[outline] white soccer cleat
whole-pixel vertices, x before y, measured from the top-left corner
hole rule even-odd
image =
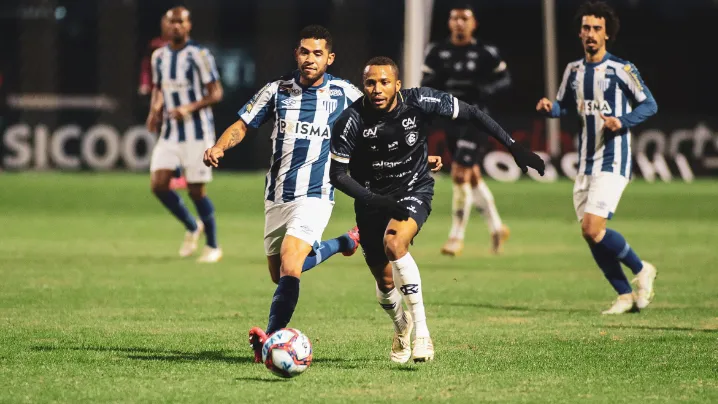
[[[414,340],[414,345],[412,353],[412,357],[415,362],[425,362],[430,361],[434,359],[434,348],[433,343],[430,337],[419,337]]]
[[[643,260],[643,268],[635,277],[632,282],[636,287],[637,291],[636,304],[639,309],[643,309],[649,305],[654,296],[654,291],[653,286],[657,273],[655,266]]]
[[[444,245],[441,250],[442,255],[457,256],[461,255],[464,247],[464,243],[462,239],[454,238],[450,238]]]
[[[194,232],[186,231],[184,239],[179,251],[179,255],[183,258],[188,257],[194,253],[197,248],[199,239],[201,235],[204,230],[204,225],[200,220],[196,220],[197,228]]]
[[[220,261],[223,255],[222,250],[220,247],[214,248],[205,245],[201,255],[196,262],[203,263],[215,263]]]
[[[622,314],[632,312],[637,312],[638,310],[634,300],[633,294],[627,294],[618,297],[613,304],[609,309],[602,312],[603,315]]]
[[[404,311],[403,320],[406,325],[405,329],[400,333],[395,332],[392,344],[390,357],[391,361],[402,364],[408,362],[411,358],[412,353],[411,348],[411,335],[413,328],[413,319],[409,311]]]

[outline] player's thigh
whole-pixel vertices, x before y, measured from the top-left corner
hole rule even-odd
[[[592,214],[607,219],[611,219],[617,208],[622,195],[628,183],[627,178],[611,172],[601,172],[591,177],[589,184],[588,195],[584,212]]]
[[[264,243],[265,253],[268,257],[280,254],[281,245],[286,233],[286,227],[289,220],[288,212],[293,209],[293,203],[276,203],[269,201],[265,201],[265,215],[264,238]]]
[[[584,216],[586,204],[588,198],[588,194],[590,177],[586,175],[578,174],[574,182],[573,193],[573,203],[576,216],[578,221],[581,222]]]
[[[463,184],[469,182],[471,178],[471,167],[467,167],[459,164],[455,162],[452,162],[451,169],[451,173],[452,179],[455,184]]]
[[[268,268],[270,275],[270,277],[276,285],[279,281],[280,276],[281,260],[279,254],[275,254],[270,256],[267,256]]]
[[[174,173],[172,170],[166,169],[158,169],[151,172],[150,178],[151,186],[151,190],[156,193],[157,192],[164,192],[170,190],[170,183]]]
[[[169,189],[169,183],[175,170],[180,164],[180,149],[176,142],[170,141],[163,139],[159,139],[155,145],[152,152],[150,164],[151,184],[153,190],[165,190]]]
[[[181,165],[188,184],[203,184],[211,182],[213,177],[212,168],[205,165],[203,161],[203,157],[204,151],[213,145],[203,140],[188,140],[181,145],[182,152],[181,155],[182,160]]]
[[[288,218],[286,234],[302,240],[311,246],[321,242],[323,233],[330,219],[333,210],[334,202],[327,199],[315,198],[304,198],[293,203],[294,207],[291,212],[287,212]]]
[[[362,248],[362,253],[366,263],[372,271],[376,278],[373,268],[383,267],[388,261],[384,248],[384,234],[390,219],[385,213],[367,206],[363,205],[359,202],[355,202],[356,223],[360,234],[360,244]]]

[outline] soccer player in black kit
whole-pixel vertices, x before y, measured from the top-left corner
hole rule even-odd
[[[517,144],[498,124],[476,107],[460,101],[450,94],[425,87],[401,90],[397,66],[390,58],[377,57],[368,61],[363,73],[363,96],[342,113],[332,129],[330,180],[335,187],[355,199],[355,214],[365,260],[376,280],[378,301],[394,322],[395,333],[390,357],[392,361],[403,363],[413,358],[415,362],[433,360],[434,348],[426,322],[419,268],[407,249],[430,214],[434,183],[429,171],[426,126],[434,117],[444,117],[472,123],[496,138],[510,150],[518,165],[525,173],[530,166],[543,175],[545,166],[540,157]],[[416,331],[412,351],[410,341],[412,329]],[[403,311],[402,295],[410,311]]]
[[[495,94],[509,87],[511,83],[511,78],[505,62],[500,56],[496,48],[480,42],[473,36],[477,23],[474,13],[470,5],[460,4],[451,9],[448,24],[451,34],[447,40],[430,45],[427,51],[423,71],[422,85],[445,91],[466,102],[475,105],[487,114],[487,101]],[[455,256],[462,252],[464,243],[464,235],[471,211],[472,203],[485,219],[491,235],[492,251],[497,254],[501,251],[503,242],[509,237],[509,229],[502,222],[494,201],[494,198],[486,183],[482,180],[479,164],[479,156],[482,145],[481,138],[485,138],[475,127],[461,123],[443,122],[440,126],[444,128],[447,134],[447,144],[453,156],[451,171],[453,183],[452,212],[452,225],[447,242],[441,249],[442,254]]]

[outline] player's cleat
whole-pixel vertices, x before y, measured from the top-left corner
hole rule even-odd
[[[643,260],[643,268],[635,277],[632,282],[635,286],[637,290],[636,305],[638,309],[642,309],[648,306],[655,295],[653,287],[654,281],[657,275],[657,270],[653,265]]]
[[[203,263],[215,263],[220,261],[223,255],[222,249],[218,247],[217,248],[213,248],[209,246],[205,245],[201,255],[196,262]]]
[[[462,239],[450,238],[444,245],[441,250],[441,254],[446,255],[453,256],[457,256],[461,255],[464,247],[464,243]]]
[[[635,300],[633,294],[626,294],[618,297],[610,308],[602,312],[603,315],[608,315],[630,313],[640,311],[636,305]]]
[[[495,254],[500,254],[503,250],[503,245],[508,239],[510,235],[510,230],[507,225],[502,225],[499,231],[492,233],[491,237],[492,239],[492,246],[491,251]]]
[[[403,320],[407,327],[400,333],[395,333],[393,339],[390,357],[391,361],[398,363],[404,363],[408,362],[412,355],[411,346],[411,335],[413,328],[413,319],[409,311],[404,311]]]
[[[173,177],[170,181],[170,182],[169,186],[171,190],[184,189],[188,188],[187,187],[187,182],[185,176],[180,176],[182,177]]]
[[[414,345],[412,353],[412,358],[416,364],[416,362],[425,362],[430,361],[434,359],[434,348],[433,343],[430,337],[422,337],[414,339]]]
[[[197,248],[199,239],[201,235],[204,230],[204,226],[201,221],[197,220],[197,228],[194,232],[186,231],[185,235],[184,240],[179,251],[180,257],[187,257],[193,254]]]
[[[347,232],[347,234],[351,240],[353,240],[355,244],[353,249],[349,251],[345,251],[341,253],[345,256],[352,256],[357,250],[360,244],[360,238],[358,226],[355,226]]]
[[[267,338],[265,331],[258,327],[254,327],[249,330],[249,343],[252,348],[254,352],[254,363],[262,363],[262,348]]]

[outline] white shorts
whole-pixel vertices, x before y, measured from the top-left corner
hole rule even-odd
[[[211,181],[212,177],[212,168],[204,165],[203,160],[203,155],[205,150],[214,144],[214,139],[193,140],[189,140],[182,142],[160,138],[153,149],[150,166],[150,172],[166,169],[169,170],[174,170],[178,167],[182,167],[186,179],[188,183],[207,183]]]
[[[286,234],[298,238],[313,246],[321,240],[323,232],[329,221],[334,205],[333,201],[317,198],[304,198],[296,201],[284,203],[276,203],[269,201],[265,201],[265,222],[264,243],[266,256],[279,255],[282,242]]]
[[[616,210],[622,194],[628,183],[628,179],[621,175],[609,172],[602,172],[595,175],[586,175],[580,174],[576,178],[573,190],[573,199],[575,211],[579,222],[582,220],[585,213],[589,213],[604,218],[611,219]]]

